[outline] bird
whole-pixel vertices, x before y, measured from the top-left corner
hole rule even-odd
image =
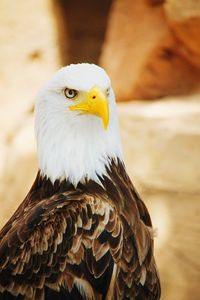
[[[38,169],[35,180],[27,195],[13,215],[0,231],[0,299],[49,300],[67,299],[82,300],[155,300],[160,299],[161,289],[159,275],[154,257],[154,231],[148,210],[131,181],[126,171],[120,138],[116,102],[110,78],[104,69],[97,65],[88,63],[81,63],[67,65],[56,72],[54,76],[42,87],[38,93],[35,105],[35,132],[37,145]]]

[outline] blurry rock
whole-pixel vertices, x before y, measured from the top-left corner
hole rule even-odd
[[[139,186],[152,189],[176,191],[195,192],[200,192],[200,186],[199,182],[200,174],[200,161],[199,157],[200,149],[200,104],[199,95],[195,95],[184,100],[172,99],[167,99],[161,102],[157,101],[149,103],[147,102],[131,102],[127,104],[119,104],[119,111],[122,139],[127,167],[130,173]]]
[[[1,208],[0,213],[0,228],[12,214],[25,197],[31,186],[36,176],[37,169],[36,152],[36,148],[34,140],[33,120],[33,116],[29,116],[31,117],[26,118],[19,123],[12,135],[10,135],[5,146],[5,153],[0,174],[1,183],[0,190],[0,204]]]
[[[1,66],[0,73],[0,97],[1,101],[0,118],[0,127],[4,129],[0,131],[0,146],[2,143],[1,139],[5,139],[15,127],[19,119],[23,118],[24,114],[32,108],[36,93],[40,87],[54,72],[58,67],[59,63],[58,48],[56,37],[56,32],[54,24],[54,18],[50,0],[34,0],[15,2],[11,0],[5,0],[0,2],[0,42],[1,46],[0,57]]]
[[[162,294],[161,300],[199,300],[199,294],[200,262],[199,257],[199,235],[200,225],[199,221],[200,215],[199,194],[197,193],[189,194],[184,192],[178,193],[168,191],[160,192],[159,191],[153,192],[153,193],[149,191],[141,194],[150,211],[154,226],[157,228],[157,236],[155,239],[155,254],[161,280]]]
[[[71,0],[63,1],[51,0],[53,4],[53,10],[56,16],[58,39],[60,50],[61,58],[64,65],[72,63],[88,62],[97,63],[100,55],[104,35],[106,28],[108,15],[112,0],[100,0],[102,1],[86,0],[82,1],[78,0]]]
[[[200,0],[184,0],[180,1],[176,0],[168,0],[165,5],[165,10],[170,27],[173,31],[173,33],[181,46],[179,46],[179,51],[182,56],[194,66],[200,68],[200,37],[199,33],[200,27]]]
[[[198,45],[200,41],[198,33],[198,18],[192,24],[189,17],[185,25],[175,26],[171,20],[173,15],[172,10],[176,16],[176,10],[172,8],[172,3],[179,3],[179,6],[184,6],[187,1],[170,0],[165,3],[165,1],[143,0],[137,0],[133,1],[129,0],[118,0],[114,2],[113,7],[108,25],[107,35],[103,49],[101,59],[101,64],[106,68],[112,79],[114,87],[117,93],[117,99],[120,101],[135,99],[155,99],[169,95],[186,94],[191,93],[200,89],[200,71],[198,62],[200,57],[199,53],[193,51],[194,44]],[[188,58],[191,54],[193,50],[192,56],[194,56],[193,63]],[[193,42],[193,36],[196,37],[197,42]],[[191,1],[195,6],[200,5],[198,0],[198,5]],[[197,11],[195,16],[199,16]],[[191,37],[189,33],[194,33]],[[188,55],[183,54],[188,51]],[[181,30],[183,26],[185,30]]]
[[[198,0],[181,0],[183,1],[175,0],[166,0],[168,1],[163,1],[165,6],[165,9],[167,13],[170,18],[179,22],[189,19],[193,18],[198,17],[200,16],[200,1]]]
[[[59,65],[58,47],[51,0],[34,0],[14,2],[11,0],[4,0],[0,2],[0,44],[1,44],[0,57],[1,64],[0,75],[0,138],[0,226],[5,222],[25,196],[33,181],[36,170],[35,152],[33,146],[34,134],[32,130],[33,123],[31,114],[36,93],[42,84],[52,75]]]

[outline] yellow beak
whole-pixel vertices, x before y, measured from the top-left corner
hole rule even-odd
[[[70,106],[70,110],[79,110],[84,114],[92,114],[97,116],[101,118],[105,129],[107,128],[109,120],[109,113],[108,100],[106,96],[104,91],[103,91],[98,87],[93,87],[90,91],[86,93],[83,100],[77,104]]]

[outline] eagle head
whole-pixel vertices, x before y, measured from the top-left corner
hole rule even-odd
[[[104,175],[111,159],[121,158],[121,149],[119,137],[117,116],[115,98],[110,79],[105,71],[100,67],[93,64],[84,63],[80,64],[74,64],[61,68],[45,86],[41,90],[38,95],[35,108],[35,125],[37,142],[39,166],[41,173],[52,181],[66,179],[76,186],[80,182],[84,182],[89,179],[99,182],[99,177]]]

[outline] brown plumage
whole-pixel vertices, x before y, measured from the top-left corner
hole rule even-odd
[[[144,204],[136,192],[126,173],[124,166],[121,162],[112,160],[110,167],[107,171],[108,175],[101,178],[102,186],[94,182],[90,181],[85,184],[81,184],[75,189],[68,181],[56,182],[53,186],[50,181],[38,175],[34,184],[24,201],[12,217],[0,232],[0,299],[114,299],[160,299],[160,285],[153,255],[153,240],[150,216]]]

